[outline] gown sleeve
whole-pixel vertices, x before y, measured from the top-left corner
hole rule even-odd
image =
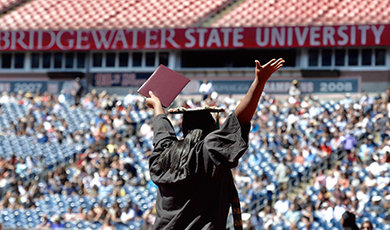
[[[206,136],[203,147],[203,151],[208,153],[208,155],[212,161],[216,166],[224,166],[230,168],[237,167],[239,158],[245,153],[248,147],[249,132],[250,128],[250,124],[248,124],[241,126],[235,114],[231,113],[227,118],[220,128]]]
[[[177,140],[175,131],[171,123],[168,118],[163,114],[159,114],[161,115],[156,116],[153,121],[153,130],[154,134],[153,143],[154,151],[156,152],[160,152],[171,146],[172,143]]]
[[[168,118],[162,114],[155,117],[153,121],[153,130],[154,134],[153,145],[153,150],[151,155],[149,159],[149,170],[152,181],[157,184],[166,183],[173,183],[178,180],[177,175],[171,173],[165,168],[161,164],[161,162],[169,162],[171,158],[172,151],[168,151],[174,144],[177,140],[176,134],[172,125]]]

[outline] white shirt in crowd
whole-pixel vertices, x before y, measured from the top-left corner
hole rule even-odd
[[[211,82],[205,82],[201,84],[199,88],[199,92],[203,94],[204,95],[210,94],[212,93],[214,89],[213,90],[213,86]]]
[[[287,200],[279,200],[275,202],[274,208],[275,210],[278,215],[282,215],[288,211],[289,207],[289,201]]]
[[[337,219],[338,223],[340,221],[342,216],[346,210],[344,206],[342,205],[337,205],[334,207],[333,214],[333,215],[336,221]]]
[[[135,217],[135,212],[134,210],[130,208],[128,212],[122,212],[121,216],[120,217],[120,218],[123,223],[127,223],[129,221],[134,219]]]
[[[326,181],[326,186],[327,190],[332,190],[334,187],[335,189],[335,187],[338,182],[338,178],[335,177],[333,173],[331,173],[331,174],[327,176]]]
[[[317,212],[317,216],[320,216],[328,222],[331,222],[332,219],[334,219],[334,212],[332,207],[328,206],[329,207],[323,207],[317,211],[315,212]]]

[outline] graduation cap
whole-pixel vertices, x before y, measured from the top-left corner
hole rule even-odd
[[[187,108],[181,107],[167,110],[169,113],[176,114],[183,114],[182,130],[185,137],[189,131],[196,129],[202,129],[206,135],[211,132],[218,128],[219,128],[219,114],[217,114],[217,122],[210,113],[215,112],[223,112],[224,110],[223,108],[215,107],[208,107],[193,108]]]
[[[224,109],[219,107],[205,106],[207,107],[193,108],[188,108],[182,107],[170,109],[169,108],[168,112],[174,114],[193,114],[207,112],[205,113],[218,112],[223,112],[224,110]]]

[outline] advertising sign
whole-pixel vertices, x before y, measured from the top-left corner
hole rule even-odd
[[[303,94],[319,94],[342,93],[359,93],[361,88],[359,78],[345,78],[341,79],[307,79],[299,80],[299,88]],[[245,94],[250,87],[251,81],[211,81],[214,87],[215,91],[221,94]],[[269,80],[264,88],[264,92],[270,94],[288,94],[289,89],[291,86],[291,80]]]

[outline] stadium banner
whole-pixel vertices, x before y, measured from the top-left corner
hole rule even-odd
[[[29,92],[34,93],[39,92],[42,94],[46,92],[53,94],[59,94],[61,91],[67,94],[70,94],[72,90],[72,81],[40,81],[26,80],[24,81],[0,81],[0,92],[12,92],[16,93],[21,92]]]
[[[225,49],[232,48],[281,48],[304,47],[332,47],[341,46],[345,47],[360,46],[390,46],[390,24],[374,24],[372,25],[349,25],[327,26],[300,26],[268,27],[243,27],[221,28],[179,28],[139,29],[88,30],[30,31],[0,31],[0,51],[52,50],[132,50],[149,49],[153,50],[166,49],[216,49],[221,48]]]
[[[352,78],[332,79],[328,78],[326,79],[305,79],[299,80],[299,88],[303,94],[326,94],[349,93],[359,93],[361,90],[361,83],[360,78]],[[245,94],[248,90],[252,81],[246,80],[213,80],[215,81],[210,81],[213,85],[215,91],[221,94]],[[264,89],[264,92],[268,94],[288,94],[289,89],[292,83],[291,80],[268,80]]]
[[[92,74],[92,86],[101,87],[131,87],[133,86],[138,87],[142,85],[145,81],[152,73],[96,73]]]

